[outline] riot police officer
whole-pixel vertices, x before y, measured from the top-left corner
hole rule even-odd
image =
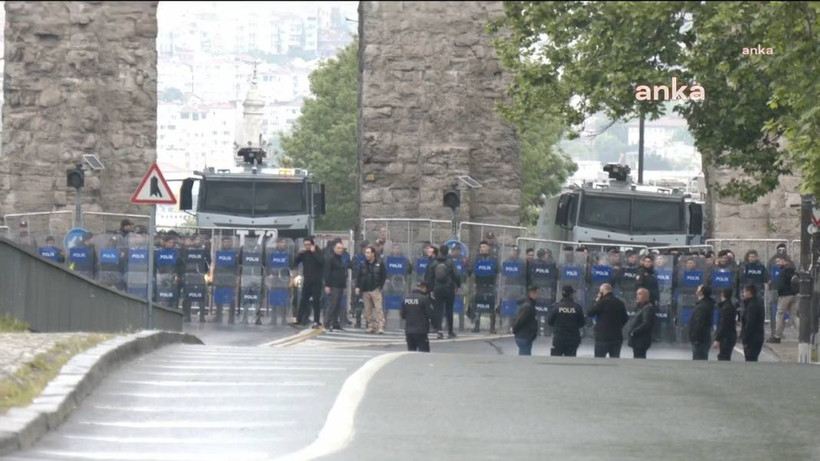
[[[562,287],[562,299],[552,308],[547,317],[547,322],[553,329],[553,345],[551,351],[551,356],[560,356],[575,357],[581,341],[580,329],[584,327],[585,323],[585,318],[582,306],[573,300],[573,295],[575,291],[573,287],[566,285]]]
[[[769,282],[769,273],[765,265],[759,260],[759,256],[757,250],[749,250],[744,257],[744,261],[740,269],[740,275],[738,278],[738,285],[736,288],[737,298],[742,299],[741,291],[743,286],[750,285],[755,285],[758,293],[764,293],[766,283]]]
[[[53,236],[48,236],[45,241],[45,247],[40,247],[38,251],[40,256],[48,260],[58,263],[65,263],[65,255],[62,249],[57,247]]]
[[[497,258],[491,253],[491,248],[487,241],[481,241],[479,247],[479,253],[474,261],[473,270],[475,286],[474,297],[474,309],[475,321],[473,332],[476,333],[480,331],[480,322],[482,313],[487,312],[490,316],[490,334],[495,334],[496,314],[496,279],[499,271]]]
[[[535,306],[539,322],[539,331],[543,336],[546,330],[544,326],[549,309],[555,302],[555,294],[557,285],[558,271],[557,266],[550,251],[542,248],[538,250],[536,259],[529,263],[527,269],[528,286],[535,285],[539,287],[538,297],[535,302]]]
[[[182,262],[179,256],[179,251],[176,247],[176,243],[175,238],[171,235],[166,235],[163,239],[163,247],[155,250],[155,257],[156,297],[157,302],[162,305],[171,308],[178,308],[178,302],[177,296],[178,292],[177,286],[182,272]]]
[[[207,303],[207,288],[205,278],[210,269],[211,260],[210,255],[202,243],[200,235],[196,234],[190,239],[189,244],[184,248],[182,258],[184,270],[183,277],[182,303],[183,309],[184,321],[191,322],[191,308],[194,303],[198,306],[200,322],[204,323]]]

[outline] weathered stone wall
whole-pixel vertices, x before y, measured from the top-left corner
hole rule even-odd
[[[396,217],[450,219],[450,210],[442,206],[443,190],[455,182],[458,175],[469,175],[484,186],[463,194],[459,219],[512,225],[518,225],[521,188],[518,142],[514,128],[499,117],[494,109],[509,83],[510,75],[503,72],[484,27],[492,18],[503,13],[502,2],[490,1],[466,2],[384,2],[362,1],[359,8],[360,48],[359,167],[360,217]]]
[[[75,189],[66,187],[65,170],[81,160],[84,153],[96,153],[106,167],[104,172],[87,172],[83,209],[115,212],[136,211],[128,200],[148,166],[156,160],[157,36],[157,2],[48,2],[6,1],[4,96],[2,146],[0,157],[0,213],[73,209]]]
[[[784,239],[792,240],[800,238],[800,210],[799,177],[787,176],[781,178],[779,187],[771,193],[761,198],[755,204],[742,204],[739,200],[724,198],[716,199],[713,194],[709,193],[707,213],[711,235],[715,238],[746,239]],[[724,169],[716,170],[710,167],[706,170],[707,188],[711,192],[715,183],[722,183],[742,173]]]

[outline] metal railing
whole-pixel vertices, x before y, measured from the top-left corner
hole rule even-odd
[[[62,265],[37,257],[11,241],[0,238],[0,289],[0,313],[9,314],[27,323],[33,331],[44,332],[75,331],[100,332],[118,332],[143,329],[146,324],[148,303],[144,300],[103,286],[66,268]],[[161,330],[182,331],[182,315],[179,311],[154,305],[153,309],[154,327]]]

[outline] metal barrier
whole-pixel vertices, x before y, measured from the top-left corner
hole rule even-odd
[[[76,331],[99,332],[118,332],[143,329],[146,324],[148,304],[145,300],[105,287],[94,281],[68,270],[64,266],[29,254],[19,245],[6,239],[0,239],[0,289],[0,313],[9,314],[28,323],[32,331],[45,332]],[[180,312],[155,305],[153,309],[154,328],[162,330],[182,331],[182,316]]]
[[[126,214],[97,212],[89,212],[82,212],[83,228],[93,233],[114,233],[120,230],[121,221],[125,219],[131,220],[133,224],[133,231],[137,232],[139,227],[143,229],[147,232],[150,220],[150,216],[146,215]]]
[[[714,252],[714,246],[706,244],[708,245],[671,246],[647,247],[646,250],[651,253],[652,252],[667,253],[666,254],[673,252],[673,251],[693,253],[708,252]]]
[[[24,247],[27,251],[36,252],[37,248],[49,237],[54,237],[55,245],[61,248],[63,247],[63,236],[75,226],[73,211],[55,211],[53,212],[39,212],[8,214],[4,216],[4,222],[8,229],[10,239]]]

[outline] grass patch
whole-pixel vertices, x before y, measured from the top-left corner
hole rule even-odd
[[[6,314],[0,317],[0,332],[27,332],[30,326],[25,322],[19,320],[10,314]]]
[[[60,369],[75,355],[115,336],[111,334],[92,334],[85,337],[72,338],[68,340],[60,342],[47,352],[39,355],[31,362],[24,365],[10,379],[6,379],[0,382],[0,414],[5,414],[10,408],[26,406],[41,393],[48,383],[58,374]]]

